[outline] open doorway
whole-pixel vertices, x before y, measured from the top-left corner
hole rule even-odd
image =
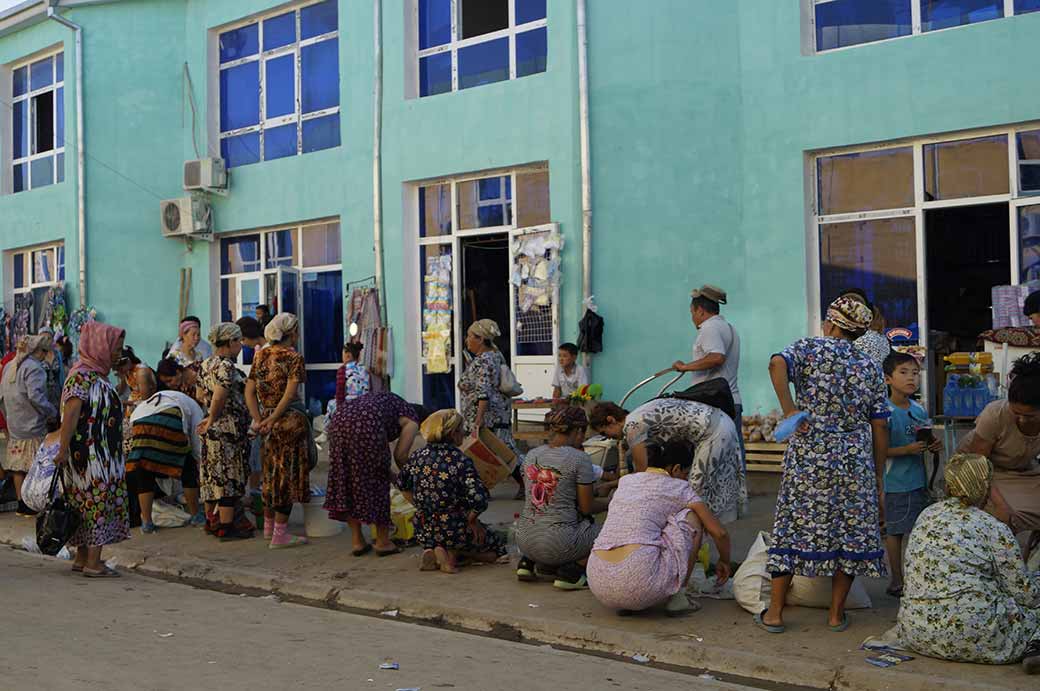
[[[497,323],[502,334],[495,342],[507,361],[511,362],[510,332],[509,237],[506,233],[462,239],[462,333],[465,334],[472,323],[480,319],[492,319]]]

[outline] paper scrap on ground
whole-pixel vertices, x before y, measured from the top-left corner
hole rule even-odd
[[[379,669],[384,670],[399,670],[400,668],[399,663],[393,662],[385,662],[379,665]]]
[[[397,617],[399,613],[399,610],[394,609],[396,610],[390,610],[381,612],[381,615],[386,616],[393,617]]]
[[[533,603],[529,603],[528,607],[531,608],[536,608],[540,607],[540,605]]]
[[[165,638],[173,637],[175,633],[170,632],[168,633],[163,633],[159,634],[160,637]]]
[[[640,654],[635,654],[637,655],[633,655],[631,659],[637,662],[642,663],[646,663],[650,661],[650,658],[644,655]]]

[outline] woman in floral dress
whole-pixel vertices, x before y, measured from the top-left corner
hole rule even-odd
[[[720,522],[726,524],[734,522],[745,512],[748,500],[745,468],[742,459],[737,428],[733,420],[721,410],[700,402],[677,399],[655,399],[629,413],[613,403],[602,403],[593,408],[591,426],[606,437],[618,439],[624,438],[631,452],[635,469],[640,472],[647,469],[647,445],[680,442],[692,448],[693,461],[688,479],[694,492],[701,497]]]
[[[203,361],[199,381],[200,395],[208,416],[199,424],[198,431],[202,441],[202,457],[200,465],[200,478],[202,497],[206,503],[208,519],[218,512],[214,534],[223,541],[251,538],[254,532],[234,523],[235,508],[244,494],[249,473],[249,436],[250,415],[245,402],[245,377],[234,363],[242,349],[242,331],[235,323],[221,323],[213,327],[209,335],[209,341],[215,348],[215,354]]]
[[[362,343],[347,343],[343,349],[343,363],[337,372],[335,401],[338,407],[345,402],[353,400],[370,391],[370,375],[364,366],[358,361],[363,347]]]
[[[774,634],[784,631],[782,613],[792,575],[832,577],[832,598],[828,622],[831,629],[840,632],[849,626],[844,604],[855,576],[882,577],[886,574],[879,526],[879,501],[888,443],[887,422],[890,412],[881,367],[852,344],[869,326],[874,314],[865,304],[842,296],[829,306],[822,337],[801,339],[770,359],[770,375],[785,418],[805,411],[810,416],[790,440],[786,451],[767,569],[773,577],[769,609],[755,616],[758,624]],[[789,389],[792,382],[796,388],[797,407]]]
[[[117,393],[108,381],[109,372],[121,355],[125,333],[121,328],[89,321],[81,331],[78,362],[71,370],[63,388],[61,434],[56,463],[64,467],[63,479],[66,498],[72,508],[80,512],[83,521],[67,544],[77,549],[72,569],[92,578],[119,576],[118,572],[105,565],[102,559],[102,547],[128,539],[130,527],[122,440],[123,424],[122,406]]]
[[[944,472],[948,499],[929,507],[921,514],[910,537],[906,555],[906,584],[898,616],[898,635],[902,641],[921,654],[947,660],[988,664],[1008,664],[1022,660],[1026,673],[1040,673],[1040,573],[1028,573],[1018,545],[1009,527],[983,509],[990,495],[994,468],[984,456],[960,453],[949,461]]]
[[[447,573],[456,573],[458,555],[491,564],[507,552],[503,537],[480,522],[479,517],[488,507],[490,494],[472,462],[459,448],[465,437],[462,417],[456,410],[441,410],[431,415],[422,425],[422,435],[429,445],[412,454],[398,475],[398,486],[417,511],[414,519],[417,539],[424,548],[420,568],[429,571],[439,569]]]
[[[465,342],[466,347],[474,356],[462,374],[458,385],[461,395],[460,405],[467,434],[477,437],[481,428],[487,428],[511,449],[517,458],[513,476],[519,486],[516,498],[523,498],[524,484],[520,471],[523,460],[512,434],[512,405],[510,399],[500,391],[501,368],[506,362],[494,342],[502,334],[496,323],[488,318],[474,322],[469,328]]]
[[[375,552],[382,557],[400,552],[390,540],[390,487],[392,476],[389,443],[397,441],[393,459],[400,468],[407,459],[418,431],[418,417],[413,407],[389,391],[366,394],[337,408],[328,426],[330,445],[327,497],[324,506],[332,519],[348,522],[352,532],[352,554],[357,557],[372,551],[372,545],[367,543],[362,532],[362,524],[375,525]]]
[[[280,313],[265,328],[265,337],[270,345],[256,354],[246,384],[246,401],[255,428],[264,439],[262,446],[262,495],[265,507],[264,536],[271,539],[270,548],[275,549],[307,544],[306,538],[290,535],[286,526],[294,503],[307,504],[310,498],[309,475],[310,467],[310,422],[297,391],[306,378],[304,358],[295,350],[299,335],[297,318],[292,314]]]

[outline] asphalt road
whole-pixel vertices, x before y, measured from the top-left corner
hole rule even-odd
[[[659,669],[558,650],[280,602],[275,599],[228,595],[129,574],[117,579],[94,580],[70,573],[70,564],[0,547],[0,689],[131,689],[135,691],[217,689],[222,691],[307,688],[349,691],[368,689],[451,689],[478,691],[515,688],[519,691],[626,689],[651,691],[734,690],[747,688]],[[381,662],[398,662],[398,671],[380,670]]]

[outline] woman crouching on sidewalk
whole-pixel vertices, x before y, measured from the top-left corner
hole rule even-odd
[[[596,598],[604,605],[625,614],[646,609],[663,602],[668,616],[679,616],[696,610],[687,599],[685,591],[702,541],[702,528],[713,538],[721,557],[716,567],[718,583],[723,585],[730,575],[730,540],[726,530],[686,480],[693,462],[693,454],[685,444],[672,442],[663,446],[647,444],[648,467],[645,472],[623,476],[611,501],[609,514],[595,543],[587,567],[589,586]]]
[[[440,570],[446,573],[456,573],[458,556],[486,563],[493,563],[506,554],[506,546],[502,536],[480,522],[479,517],[488,507],[490,496],[473,463],[459,448],[466,436],[462,417],[456,410],[441,410],[431,415],[421,426],[421,433],[429,445],[412,454],[398,474],[398,485],[404,495],[418,510],[415,518],[416,538],[423,547],[421,570]]]

